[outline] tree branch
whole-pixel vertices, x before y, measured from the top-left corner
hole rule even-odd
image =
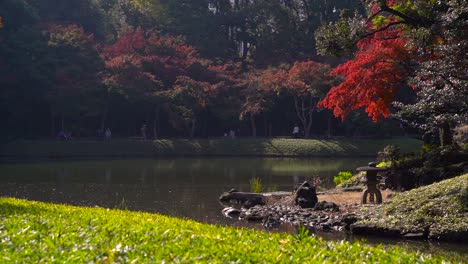
[[[403,21],[400,21],[396,22],[392,22],[381,28],[377,30],[371,32],[362,36],[359,37],[361,38],[365,38],[370,36],[378,32],[384,31],[385,30],[393,26],[401,24],[405,24],[405,22]]]

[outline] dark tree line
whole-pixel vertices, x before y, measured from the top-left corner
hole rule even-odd
[[[400,133],[398,123],[394,119],[374,124],[361,110],[355,112],[343,123],[332,116],[330,111],[318,108],[317,104],[340,79],[327,76],[334,66],[350,58],[349,54],[339,58],[317,55],[316,49],[352,47],[346,39],[327,47],[328,35],[316,29],[339,24],[345,17],[364,16],[365,6],[359,1],[325,0],[172,0],[100,0],[66,1],[44,0],[5,0],[0,3],[0,16],[4,25],[0,28],[0,111],[3,121],[1,133],[3,137],[31,137],[38,138],[56,135],[59,130],[72,131],[75,136],[93,137],[100,128],[111,127],[114,135],[129,136],[137,134],[142,124],[147,124],[153,137],[188,136],[220,136],[232,129],[245,136],[289,136],[297,123],[306,137],[321,135],[383,135]],[[357,18],[345,25],[359,24]],[[347,30],[345,26],[335,30]]]

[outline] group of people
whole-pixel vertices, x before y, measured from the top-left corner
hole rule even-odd
[[[224,133],[224,137],[228,137],[228,136],[232,139],[236,138],[236,134],[234,130],[230,130],[228,133]]]
[[[57,139],[61,141],[68,141],[74,139],[72,138],[72,134],[71,132],[67,132],[63,130],[60,130],[57,136]]]

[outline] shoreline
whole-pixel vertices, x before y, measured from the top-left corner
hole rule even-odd
[[[73,159],[100,158],[144,158],[167,157],[240,157],[271,158],[275,157],[286,158],[336,158],[359,157],[375,157],[379,151],[388,145],[395,145],[401,148],[401,153],[408,153],[420,148],[422,141],[405,137],[396,138],[349,140],[351,139],[334,140],[275,138],[270,139],[260,138],[256,139],[250,138],[226,139],[164,139],[144,142],[125,139],[117,139],[110,141],[88,141],[20,140],[0,144],[0,160],[9,160],[36,159],[53,160],[69,158]]]

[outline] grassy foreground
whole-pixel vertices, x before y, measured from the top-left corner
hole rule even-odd
[[[410,152],[418,149],[423,145],[421,141],[410,138],[401,137],[399,138],[386,139],[336,140],[300,139],[279,138],[269,139],[238,138],[234,139],[219,138],[215,139],[164,139],[152,141],[133,141],[125,139],[116,139],[109,142],[97,141],[70,141],[66,142],[50,141],[16,141],[0,144],[0,156],[7,157],[41,157],[45,158],[64,157],[124,157],[165,155],[186,156],[193,155],[232,156],[318,156],[326,157],[333,156],[374,156],[387,145],[396,145],[400,147],[402,152]]]
[[[393,199],[391,203],[381,206],[376,212],[373,218],[363,221],[362,223],[387,229],[400,230],[401,234],[410,233],[423,233],[429,238],[443,240],[455,240],[468,242],[468,173],[461,176],[446,180],[396,195]]]
[[[346,242],[329,242],[303,234],[293,235],[263,232],[202,224],[192,221],[167,217],[155,214],[96,208],[86,208],[33,202],[8,198],[0,198],[0,263],[36,263],[40,262],[51,263],[110,263],[114,262],[133,263],[161,262],[178,263],[228,263],[346,263],[350,262],[363,263],[442,263],[442,258],[411,252],[406,252],[399,248],[394,247],[383,250],[380,246],[376,247],[365,246],[357,242],[353,244]]]

